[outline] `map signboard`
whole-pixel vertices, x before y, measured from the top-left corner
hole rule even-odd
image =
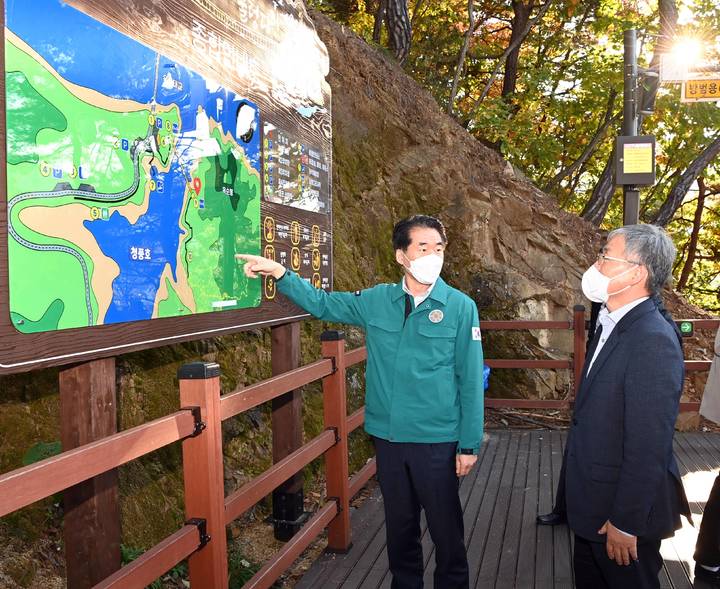
[[[235,253],[264,254],[290,266],[318,287],[332,288],[330,91],[327,83],[328,59],[300,0],[122,0],[118,2],[38,0],[4,5],[4,42],[6,138],[4,164],[6,194],[0,205],[0,253],[0,373],[83,360],[296,319],[305,314],[276,293],[274,282],[247,279],[235,259]]]

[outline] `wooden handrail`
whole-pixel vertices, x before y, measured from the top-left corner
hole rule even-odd
[[[709,370],[712,363],[711,361],[699,360],[687,360],[684,362],[686,371],[705,371]]]
[[[286,480],[317,458],[336,443],[335,431],[327,430],[271,467],[260,475],[244,485],[225,499],[225,520],[227,525],[233,521]]]
[[[539,369],[572,369],[574,365],[572,360],[559,360],[531,359],[527,360],[523,359],[488,359],[484,361],[490,368],[521,368],[530,369],[534,368]]]
[[[372,476],[376,473],[377,467],[376,461],[374,458],[369,461],[352,476],[349,483],[349,493],[350,497],[354,497],[365,485]]]
[[[347,419],[348,434],[359,427],[364,423],[364,414],[365,410],[364,406],[350,415]]]
[[[485,398],[485,408],[525,408],[566,409],[572,407],[572,402],[568,400],[546,399],[528,399],[506,398]]]
[[[349,549],[351,542],[350,514],[349,503],[350,499],[348,486],[349,476],[349,460],[347,402],[347,379],[344,331],[328,330],[321,335],[322,353],[324,357],[332,359],[336,371],[322,380],[323,396],[323,408],[324,424],[326,428],[332,428],[336,431],[337,443],[324,454],[327,495],[337,500],[339,514],[329,525],[327,535],[328,539],[327,546],[328,550],[342,552]]]
[[[481,320],[481,329],[486,331],[497,330],[515,330],[538,329],[573,329],[573,323],[570,321],[559,321],[543,320],[539,321],[531,320]],[[676,322],[685,322],[692,323],[695,329],[717,329],[720,325],[720,319],[677,319]]]
[[[251,408],[273,399],[288,392],[332,374],[333,370],[332,360],[323,359],[286,373],[270,378],[249,386],[243,386],[230,393],[221,396],[221,412],[223,421]]]
[[[330,501],[320,508],[316,513],[301,529],[263,568],[244,585],[242,589],[269,589],[275,581],[297,558],[315,539],[322,531],[335,517],[338,513],[338,507],[336,501]]]
[[[367,350],[365,346],[350,350],[345,352],[346,368],[357,364],[367,359]]]
[[[193,525],[186,525],[144,553],[139,557],[93,587],[93,589],[143,589],[152,583],[158,578],[198,549],[200,542],[198,526]]]
[[[555,321],[545,320],[541,321],[523,320],[488,320],[480,322],[481,330],[487,331],[492,330],[509,330],[564,329],[573,329],[573,321]]]
[[[195,428],[195,420],[191,410],[182,410],[169,415],[46,459],[0,476],[0,517],[24,507],[32,503],[154,451],[191,435]]]
[[[720,319],[677,319],[676,323],[680,322],[691,323],[693,324],[694,329],[717,329],[720,325]]]
[[[201,412],[206,426],[199,435],[187,439],[182,442],[182,467],[185,516],[186,520],[202,518],[205,522],[205,530],[210,539],[203,549],[195,552],[188,558],[188,569],[190,585],[196,587],[217,587],[224,589],[228,588],[228,565],[227,542],[224,514],[224,472],[222,442],[222,423],[220,407],[220,368],[218,364],[207,362],[197,362],[184,365],[178,369],[180,403],[184,406],[197,406]]]
[[[582,375],[582,370],[585,363],[586,353],[585,328],[585,321],[584,306],[576,304],[573,308],[573,355],[572,359],[573,369],[573,378],[572,399],[576,400],[579,393],[580,384]]]

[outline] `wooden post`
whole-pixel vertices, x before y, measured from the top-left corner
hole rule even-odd
[[[336,431],[337,443],[325,453],[327,492],[328,499],[334,498],[338,503],[339,512],[328,527],[328,552],[346,552],[351,547],[351,533],[349,511],[350,492],[349,487],[348,439],[346,388],[345,336],[343,331],[325,331],[321,337],[323,357],[334,359],[335,372],[323,379],[324,423],[326,428],[332,428]]]
[[[205,520],[205,528],[210,540],[188,559],[191,586],[226,589],[228,585],[227,548],[225,526],[224,485],[220,401],[220,370],[218,364],[198,362],[182,366],[178,371],[181,408],[199,408],[199,416],[204,426],[199,425],[195,436],[182,441],[185,500],[185,512],[188,520]]]
[[[574,379],[572,400],[576,402],[582,376],[582,372],[585,360],[586,349],[585,332],[585,306],[576,304],[573,308],[573,336],[574,348],[573,357]]]
[[[303,442],[302,399],[300,390],[294,390],[272,400],[273,464],[278,462],[302,446]],[[304,513],[303,476],[301,471],[289,479],[273,492],[273,506],[274,534],[276,539],[287,541],[302,527]],[[271,327],[271,363],[273,376],[284,373],[300,367],[300,322]]]
[[[72,589],[83,589],[91,587],[120,568],[120,541],[121,533],[118,494],[118,475],[115,469],[63,491],[64,519],[64,537],[66,560],[67,588]],[[116,388],[115,358],[109,358],[86,363],[62,370],[59,374],[61,447],[66,451],[113,434],[117,432]]]

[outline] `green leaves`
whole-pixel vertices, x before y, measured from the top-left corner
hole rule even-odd
[[[488,145],[492,145],[539,186],[545,186],[565,209],[579,213],[583,210],[604,169],[621,128],[623,77],[623,31],[632,28],[638,29],[639,66],[649,67],[658,44],[672,46],[672,40],[659,38],[662,28],[657,2],[628,2],[624,0],[556,0],[533,26],[521,44],[514,92],[502,97],[504,62],[485,99],[479,100],[484,87],[510,43],[515,14],[511,1],[475,0],[473,32],[463,64],[453,107],[454,116],[469,132]],[[720,130],[720,109],[715,103],[681,104],[679,85],[664,85],[659,89],[654,112],[644,123],[641,132],[657,136],[657,185],[641,190],[641,220],[649,223],[666,200],[677,180]],[[467,0],[408,0],[413,27],[412,47],[404,69],[429,90],[445,111],[469,22]],[[684,294],[710,310],[720,306],[713,293],[720,287],[720,233],[718,229],[718,194],[709,194],[703,208],[698,254]],[[720,67],[720,4],[715,0],[675,1],[679,16],[674,35],[703,38],[707,63]],[[694,185],[669,226],[681,256],[686,256],[698,187]],[[370,41],[377,0],[359,0],[346,22]],[[618,188],[602,224],[607,229],[623,223]],[[717,184],[720,165],[716,159],[703,172],[709,187]],[[535,0],[529,18],[534,19],[544,2]],[[333,4],[328,0],[315,0],[316,6]],[[684,257],[679,260],[678,273],[682,270]]]

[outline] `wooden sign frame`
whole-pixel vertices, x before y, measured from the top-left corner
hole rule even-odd
[[[147,0],[124,0],[109,4],[100,0],[69,0],[67,4],[107,26],[211,79],[223,81],[223,85],[259,106],[262,131],[282,133],[309,148],[325,165],[327,200],[323,211],[306,210],[266,199],[267,167],[264,175],[261,208],[260,251],[297,268],[301,276],[328,290],[332,287],[331,109],[329,84],[324,80],[329,68],[326,49],[318,37],[301,1],[289,0],[274,3],[270,0],[164,0],[160,3]],[[11,322],[8,240],[7,141],[0,142],[0,186],[4,192],[0,198],[0,375],[118,355],[123,353],[300,320],[309,316],[276,292],[271,279],[263,283],[261,303],[258,307],[99,325],[23,334]],[[294,52],[303,47],[308,59],[310,87],[304,89],[301,82],[273,78],[274,64],[262,60],[269,54],[282,58],[283,52]],[[5,5],[2,1],[3,43],[0,61],[5,72]],[[0,93],[0,112],[6,113],[5,75]],[[255,65],[255,71],[243,71],[237,67],[238,61]],[[262,166],[268,163],[264,152]]]

